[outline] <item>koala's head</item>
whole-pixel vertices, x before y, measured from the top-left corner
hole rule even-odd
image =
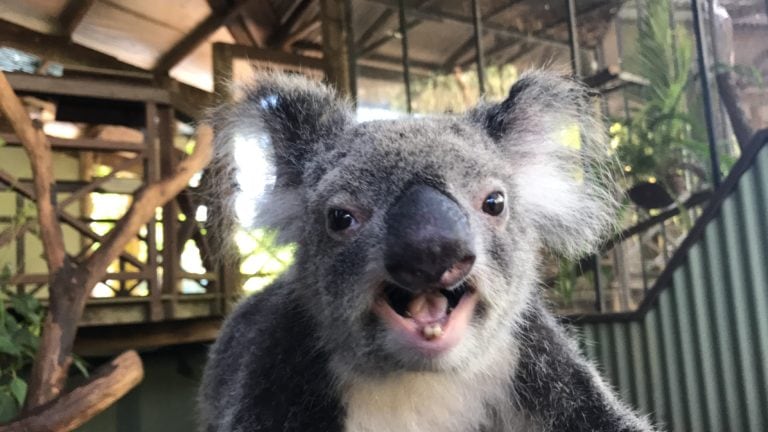
[[[362,374],[394,370],[452,370],[484,365],[511,342],[512,331],[535,291],[539,252],[544,246],[572,258],[595,247],[612,223],[616,207],[605,165],[608,159],[605,133],[586,90],[573,81],[545,72],[523,74],[502,103],[481,105],[464,115],[356,123],[352,107],[324,86],[298,77],[267,75],[245,90],[243,99],[221,110],[214,119],[219,147],[227,154],[228,145],[239,135],[269,146],[274,169],[274,185],[259,204],[260,223],[279,229],[283,239],[298,244],[296,261],[286,276],[292,299],[307,309],[318,323],[320,344],[330,350],[338,364]],[[245,170],[249,161],[238,161]]]

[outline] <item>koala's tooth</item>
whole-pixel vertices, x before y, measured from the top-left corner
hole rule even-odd
[[[434,335],[433,329],[431,325],[426,325],[428,326],[423,327],[422,332],[424,336],[428,339],[432,339]]]
[[[422,330],[423,335],[428,339],[433,339],[441,337],[443,333],[443,330],[440,324],[433,324],[425,326]]]
[[[442,336],[443,332],[443,330],[440,324],[434,324],[433,329],[433,336],[434,338],[438,338]]]

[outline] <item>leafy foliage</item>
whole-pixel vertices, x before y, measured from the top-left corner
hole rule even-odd
[[[642,107],[632,114],[631,118],[624,123],[614,124],[611,130],[619,158],[626,164],[627,177],[635,181],[657,178],[665,184],[670,191],[677,191],[673,179],[685,168],[703,167],[708,153],[707,143],[692,134],[698,119],[691,116],[686,106],[686,94],[692,81],[692,42],[685,30],[680,27],[671,27],[669,21],[670,0],[649,0],[644,14],[640,17],[638,41],[638,63],[641,74],[650,82],[642,91]],[[703,168],[694,170],[698,176],[705,172]]]
[[[20,375],[21,371],[33,362],[38,346],[43,317],[42,305],[30,294],[10,294],[6,299],[0,298],[0,422],[5,422],[14,418],[20,409],[26,397],[27,389],[27,383]],[[10,268],[5,265],[0,276],[0,288],[4,293],[8,291],[8,285],[10,278]]]

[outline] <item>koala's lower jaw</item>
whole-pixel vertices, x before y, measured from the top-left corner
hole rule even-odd
[[[423,293],[413,294],[392,284],[384,284],[373,306],[373,311],[383,322],[394,335],[396,340],[402,344],[402,348],[414,350],[428,358],[434,358],[455,347],[463,338],[474,315],[479,295],[473,283],[469,280],[461,283],[451,289],[441,289]]]

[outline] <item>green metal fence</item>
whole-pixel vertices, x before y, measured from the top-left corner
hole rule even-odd
[[[582,346],[587,355],[598,363],[605,376],[620,392],[625,400],[650,417],[666,431],[768,431],[768,145],[768,133],[763,132],[752,144],[719,190],[684,244],[639,310],[634,313],[575,317],[573,323],[582,336]]]

